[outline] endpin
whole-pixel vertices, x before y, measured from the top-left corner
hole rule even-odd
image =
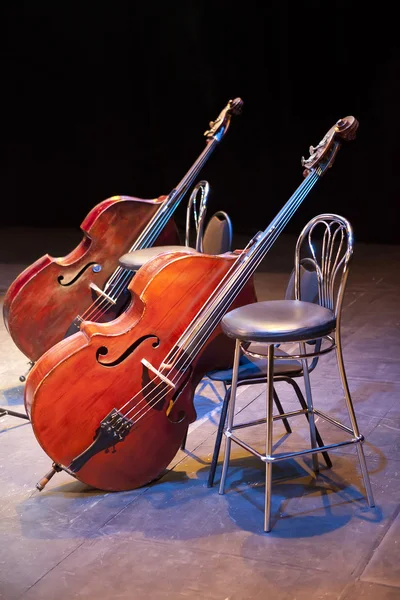
[[[51,470],[37,483],[35,487],[36,487],[38,491],[42,491],[47,484],[54,475],[62,470],[62,467],[58,464],[54,462],[53,462]]]

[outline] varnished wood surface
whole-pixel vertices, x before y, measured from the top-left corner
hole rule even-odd
[[[165,196],[152,200],[146,200],[124,196],[117,196],[106,200],[95,206],[82,223],[83,238],[79,245],[66,256],[58,258],[47,255],[40,258],[20,274],[10,286],[5,297],[3,311],[6,326],[15,344],[28,358],[35,361],[49,349],[63,338],[76,316],[81,315],[91,306],[93,299],[92,291],[88,285],[92,282],[102,289],[107,280],[117,267],[119,257],[128,251],[159,207]],[[174,222],[170,220],[156,241],[156,245],[179,244],[179,236]],[[100,272],[93,272],[92,267],[86,268],[77,280],[70,285],[61,285],[58,279],[62,275],[64,284],[71,282],[90,263],[100,264],[102,268]]]
[[[128,416],[136,422],[124,440],[115,446],[115,452],[101,452],[92,457],[76,475],[78,479],[94,487],[106,490],[127,490],[142,486],[160,475],[177,452],[188,426],[196,417],[193,402],[194,388],[207,370],[229,366],[233,355],[233,343],[222,334],[218,324],[207,343],[191,363],[191,377],[180,392],[168,417],[166,413],[172,393],[170,393],[151,407],[141,389],[150,381],[158,383],[140,361],[144,357],[157,369],[235,260],[234,255],[214,256],[182,253],[158,256],[142,267],[130,285],[134,301],[122,315],[109,323],[84,323],[80,331],[52,348],[38,360],[28,376],[25,388],[25,402],[37,440],[52,460],[66,466],[90,445],[102,419],[114,408],[119,409],[129,403],[124,410],[133,409]],[[252,278],[242,291],[232,306],[242,305],[257,300]],[[127,350],[141,339],[146,339],[131,352]],[[106,354],[96,358],[99,348],[107,348]],[[99,361],[116,364],[112,366],[103,366]]]

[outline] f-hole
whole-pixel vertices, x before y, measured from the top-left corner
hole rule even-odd
[[[139,347],[145,340],[153,338],[155,340],[152,344],[153,348],[155,348],[159,345],[160,341],[158,337],[150,334],[141,337],[137,340],[130,346],[116,359],[112,362],[103,362],[100,358],[107,355],[108,351],[107,347],[103,346],[99,347],[96,353],[96,360],[102,365],[106,367],[112,367],[117,365],[121,363]]]
[[[58,283],[64,287],[69,286],[75,283],[82,275],[85,271],[93,265],[95,265],[98,263],[94,262],[90,262],[82,268],[72,280],[64,283],[64,277],[65,276],[61,275],[57,278]]]

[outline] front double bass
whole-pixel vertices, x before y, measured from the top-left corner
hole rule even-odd
[[[227,132],[233,115],[241,114],[243,102],[239,97],[230,101],[205,133],[206,146],[191,168],[169,195],[150,200],[124,196],[116,196],[103,201],[92,209],[81,225],[84,236],[79,245],[66,257],[54,258],[47,254],[37,260],[17,277],[7,291],[3,306],[4,322],[16,346],[33,362],[59,341],[77,331],[82,321],[87,320],[100,322],[112,320],[125,309],[130,300],[128,287],[132,274],[118,265],[118,259],[124,253],[156,245],[179,245],[179,236],[172,215],[210,156]]]
[[[222,316],[233,307],[253,302],[247,286],[255,270],[283,229],[315,184],[332,164],[342,141],[354,138],[358,123],[354,117],[347,117],[338,121],[315,148],[310,148],[311,156],[303,161],[306,177],[265,231],[258,234],[241,253],[216,256],[190,252],[161,253],[141,267],[130,284],[130,289],[137,299],[121,316],[111,322],[102,324],[85,322],[79,332],[60,342],[38,360],[28,376],[25,388],[25,406],[31,420],[34,433],[40,445],[58,467],[64,469],[79,480],[96,488],[114,491],[133,489],[145,485],[160,476],[178,451],[189,424],[197,418],[193,400],[196,385],[208,370],[220,367],[221,347],[233,341],[223,335],[219,325]]]

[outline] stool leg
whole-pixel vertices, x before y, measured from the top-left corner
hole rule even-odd
[[[298,385],[294,380],[289,377],[285,377],[285,381],[291,385],[298,399],[300,404],[303,409],[307,409],[307,404]],[[332,468],[332,462],[327,451],[323,451],[322,454],[325,460],[325,462],[328,468]],[[323,441],[317,427],[316,428],[316,438],[317,442],[320,447],[324,446]],[[308,413],[305,413],[305,416],[308,422],[309,421],[309,417]]]
[[[311,389],[310,377],[308,368],[308,364],[307,359],[302,359],[303,374],[305,386],[308,409],[310,434],[311,442],[311,448],[317,448],[316,431],[315,422]],[[318,458],[316,453],[312,454],[313,465],[313,469],[315,473],[319,472]],[[302,355],[306,354],[306,350],[304,341],[300,345],[300,351]]]
[[[220,419],[217,432],[216,439],[214,447],[213,456],[211,463],[208,480],[207,487],[211,488],[213,486],[220,448],[222,440],[223,432],[225,425],[226,417],[229,403],[230,389],[226,389],[226,384],[225,386],[226,390],[221,411]]]
[[[224,494],[225,483],[230,456],[231,444],[231,439],[229,435],[232,431],[234,416],[236,394],[240,353],[240,341],[236,340],[234,360],[232,374],[232,379],[230,391],[230,395],[228,415],[228,422],[226,428],[224,429],[225,439],[225,451],[222,472],[219,489],[219,494]]]
[[[220,419],[217,432],[212,461],[211,462],[207,486],[209,488],[213,487],[215,475],[223,433],[228,408],[230,393],[230,387],[228,390],[225,383],[225,388],[226,390],[221,411]],[[274,387],[274,400],[278,410],[281,415],[285,412]],[[293,433],[287,418],[281,419],[286,429],[287,433]],[[243,380],[237,382],[237,387],[240,385],[246,385],[248,381],[251,383],[257,383],[254,380]],[[303,408],[306,408],[305,400]],[[262,381],[266,381],[265,377]],[[317,440],[318,438],[318,430],[317,432]],[[322,439],[320,444],[318,445],[322,445]]]
[[[273,410],[274,388],[273,383],[274,361],[274,347],[272,343],[268,347],[268,352],[267,361],[268,359],[267,372],[266,425],[266,446],[265,467],[266,471],[265,476],[265,500],[264,523],[264,531],[268,533],[271,529],[271,499],[272,477],[272,463],[270,459],[272,454],[273,428]]]
[[[344,391],[346,403],[353,431],[355,436],[359,437],[360,435],[352,401],[346,375],[345,371],[341,345],[341,341],[339,331],[336,334],[336,352],[338,367]],[[361,470],[370,508],[375,506],[373,494],[365,458],[362,442],[356,444]]]
[[[275,388],[274,389],[274,400],[280,415],[284,414],[284,411],[281,403]],[[283,418],[285,419],[282,419],[282,424],[283,423],[287,433],[292,433],[292,430],[290,426],[289,422],[287,418]]]

